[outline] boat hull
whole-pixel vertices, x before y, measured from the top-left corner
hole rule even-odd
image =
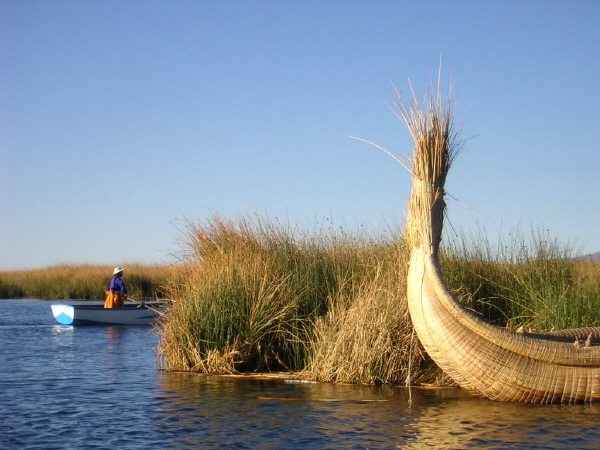
[[[150,325],[157,319],[160,314],[159,310],[153,307],[148,307],[140,305],[127,305],[123,308],[104,308],[103,305],[83,305],[53,304],[51,306],[53,314],[58,323],[64,325]]]

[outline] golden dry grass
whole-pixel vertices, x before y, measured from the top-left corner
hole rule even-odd
[[[65,264],[38,269],[0,272],[0,297],[5,298],[69,299],[104,299],[108,283],[112,276],[113,266],[82,264]],[[144,265],[135,263],[124,266],[125,271],[124,278],[132,298],[154,298],[163,296],[162,287],[166,285],[176,267],[172,267],[161,265]]]
[[[416,378],[423,372],[421,347],[413,337],[405,301],[406,249],[398,239],[399,233],[387,238],[332,232],[326,236],[321,229],[318,236],[301,238],[289,227],[271,223],[261,218],[256,221],[240,217],[230,220],[215,217],[205,223],[189,224],[189,244],[184,269],[170,292],[173,302],[160,326],[163,338],[159,349],[166,367],[171,370],[216,373],[263,370],[287,370],[302,371],[302,376],[325,381],[375,383],[394,383],[406,380],[411,370]]]

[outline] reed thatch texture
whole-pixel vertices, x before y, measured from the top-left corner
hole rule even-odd
[[[542,403],[568,403],[596,401],[600,399],[600,346],[597,339],[600,335],[600,328],[587,328],[542,334],[517,333],[489,324],[461,305],[451,293],[441,273],[438,255],[444,218],[444,185],[453,160],[463,144],[458,137],[459,128],[453,127],[453,105],[451,92],[445,101],[440,94],[439,88],[431,90],[422,104],[414,96],[408,103],[396,89],[394,103],[398,113],[414,139],[414,152],[410,168],[414,186],[409,199],[406,237],[412,248],[407,284],[407,293],[410,315],[420,340],[429,355],[451,378],[474,395],[502,401]]]

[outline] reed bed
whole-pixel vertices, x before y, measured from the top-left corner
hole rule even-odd
[[[400,227],[382,232],[350,232],[342,229],[320,228],[311,233],[301,232],[293,227],[260,217],[225,219],[215,217],[205,222],[189,224],[185,251],[178,266],[125,265],[125,278],[133,298],[173,298],[158,328],[162,335],[158,350],[166,370],[210,373],[291,370],[306,378],[326,382],[365,383],[449,383],[448,378],[428,359],[414,333],[405,302],[408,248],[401,237]],[[539,331],[600,325],[600,264],[572,259],[573,246],[562,244],[541,232],[524,233],[516,229],[507,240],[491,243],[483,235],[472,237],[463,236],[442,242],[442,270],[449,285],[469,307],[496,324],[515,330]],[[43,269],[0,272],[0,293],[4,298],[25,297],[48,299],[103,299],[113,267],[100,265],[62,265]]]
[[[316,381],[356,383],[446,383],[450,382],[425,354],[413,331],[406,304],[406,274],[409,251],[399,231],[353,234],[343,230],[319,230],[312,235],[299,232],[292,227],[258,217],[237,217],[233,219],[214,217],[205,222],[188,224],[188,241],[181,268],[171,280],[167,294],[173,300],[158,327],[162,336],[158,351],[167,370],[212,373],[289,370]],[[481,237],[473,241],[463,238],[443,245],[443,270],[450,286],[469,306],[487,319],[509,328],[542,331],[577,326],[596,325],[600,320],[600,274],[595,264],[578,262],[569,257],[573,249],[545,236],[533,234],[527,242],[520,234],[517,240],[492,245]]]
[[[160,351],[169,369],[213,373],[232,373],[243,369],[269,370],[280,367],[298,368],[297,355],[302,352],[303,319],[312,313],[318,314],[319,305],[313,301],[318,295],[318,284],[311,283],[322,275],[280,229],[270,224],[261,223],[257,230],[244,220],[234,222],[215,218],[207,224],[189,224],[189,253],[185,255],[183,269],[171,286],[169,293],[172,303],[160,324],[162,335]]]
[[[38,269],[15,271],[0,271],[0,298],[70,299],[104,299],[108,283],[112,275],[113,267],[101,265],[85,265],[67,264]],[[129,264],[124,266],[125,270],[124,280],[130,292],[130,297],[138,299],[164,298],[163,286],[167,284],[175,268],[167,266],[155,265]]]
[[[241,371],[292,370],[314,380],[342,382],[393,383],[406,380],[408,374],[407,355],[413,358],[415,371],[422,356],[420,348],[411,337],[412,330],[404,301],[404,286],[406,253],[398,238],[399,232],[382,238],[367,234],[354,235],[342,230],[320,230],[314,237],[299,233],[290,226],[271,223],[265,219],[238,217],[231,221],[215,217],[204,223],[188,225],[189,246],[182,273],[168,294],[174,300],[160,324],[162,339],[158,349],[168,370],[213,373],[236,373]]]

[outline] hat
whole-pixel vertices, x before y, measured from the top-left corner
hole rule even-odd
[[[123,272],[123,269],[119,267],[115,267],[113,271],[113,275],[115,275],[119,273]]]

